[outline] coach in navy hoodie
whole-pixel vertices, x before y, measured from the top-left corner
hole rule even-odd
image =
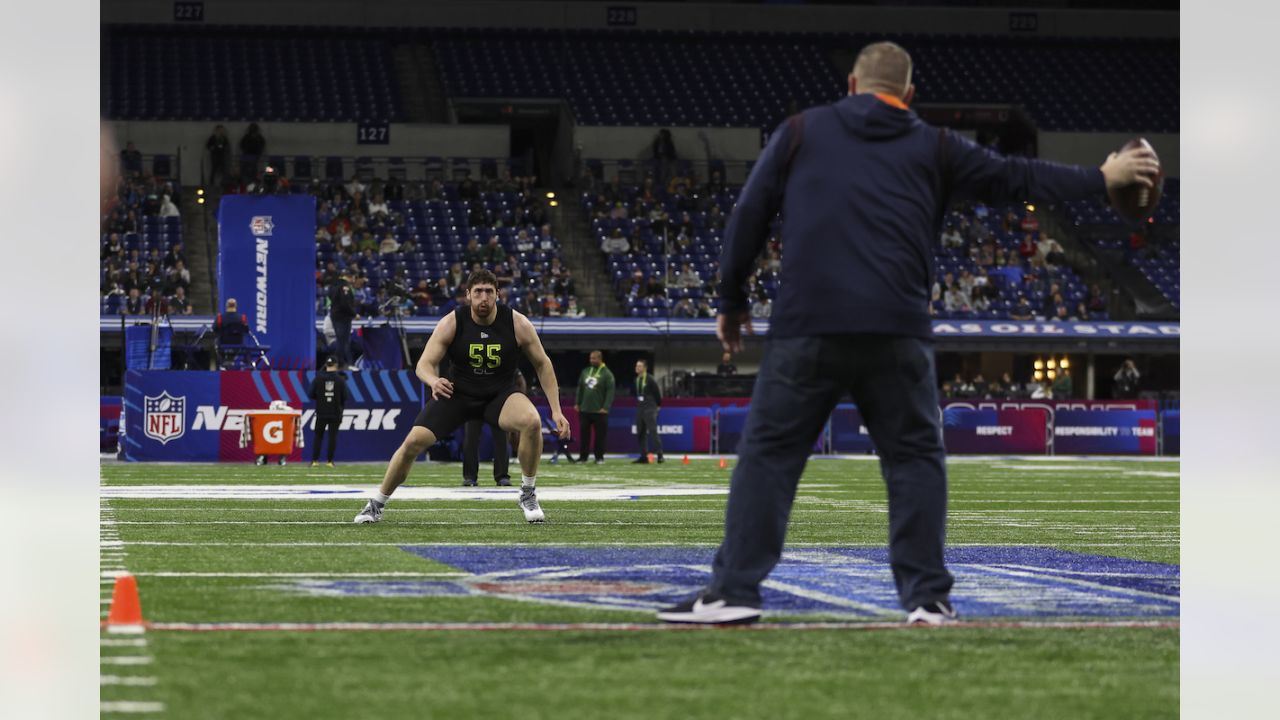
[[[727,352],[740,349],[742,325],[751,333],[747,282],[777,212],[782,213],[782,280],[731,483],[724,539],[714,559],[712,582],[696,597],[658,613],[667,622],[750,623],[761,615],[760,585],[779,560],[797,484],[811,447],[835,405],[845,392],[851,392],[879,453],[889,500],[889,559],[899,597],[909,622],[941,624],[957,617],[948,597],[954,580],[943,562],[946,505],[946,479],[928,307],[936,246],[945,209],[953,197],[965,195],[986,201],[1055,201],[1103,196],[1109,187],[1149,183],[1157,168],[1153,153],[1143,150],[1111,155],[1099,169],[1003,157],[957,135],[925,124],[908,107],[913,95],[910,56],[893,42],[864,47],[849,78],[849,95],[833,104],[811,108],[783,123],[773,135],[747,181],[726,228],[718,334]]]

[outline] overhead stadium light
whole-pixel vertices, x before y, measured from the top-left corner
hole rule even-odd
[[[555,199],[556,195],[554,191],[548,191],[545,196],[549,199]]]

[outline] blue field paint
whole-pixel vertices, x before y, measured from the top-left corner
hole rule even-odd
[[[710,548],[664,547],[627,548],[430,546],[404,546],[405,551],[470,572],[470,577],[444,581],[310,581],[288,585],[293,590],[311,594],[397,597],[459,595],[505,597],[586,608],[647,611],[681,600],[704,585],[709,577]],[[949,550],[948,563],[957,580],[952,599],[966,617],[1177,617],[1179,613],[1179,566],[1088,555],[1041,547],[968,547]],[[787,615],[828,615],[864,619],[901,616],[884,548],[802,548],[787,552],[763,590],[766,611]]]

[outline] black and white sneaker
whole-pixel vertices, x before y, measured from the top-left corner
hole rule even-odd
[[[907,615],[907,624],[916,625],[925,625],[938,626],[953,623],[958,620],[958,613],[948,600],[942,600],[924,604],[913,609]]]
[[[381,521],[384,509],[384,505],[370,499],[362,511],[352,520],[356,524],[369,524]]]
[[[462,487],[474,487],[478,485],[478,480],[475,478],[464,478],[462,482]]]
[[[734,603],[712,593],[703,591],[693,598],[674,606],[662,610],[657,613],[657,619],[671,623],[707,624],[714,625],[729,625],[750,624],[759,620],[763,611],[758,607]]]
[[[526,521],[530,523],[541,523],[545,521],[545,517],[536,496],[536,489],[533,487],[522,487],[520,498],[518,503],[524,514]]]

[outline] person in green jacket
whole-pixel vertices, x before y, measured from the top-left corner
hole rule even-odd
[[[615,379],[612,373],[604,364],[602,351],[591,351],[589,358],[590,365],[582,371],[578,382],[574,409],[579,412],[581,439],[581,447],[578,462],[586,462],[588,451],[591,446],[593,430],[595,434],[594,448],[595,464],[601,464],[604,460],[604,452],[608,428],[608,411],[614,399]]]
[[[1058,370],[1052,384],[1052,395],[1055,400],[1070,399],[1073,393],[1073,381],[1068,369],[1063,368]]]

